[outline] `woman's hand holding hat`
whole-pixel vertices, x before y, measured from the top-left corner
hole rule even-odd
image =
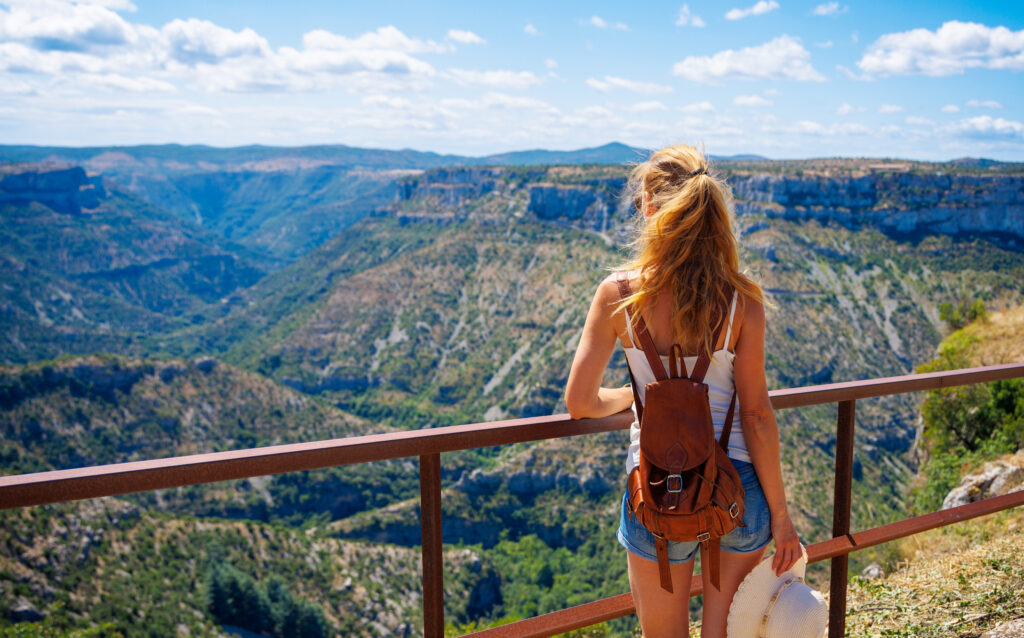
[[[798,535],[786,509],[779,512],[773,512],[771,516],[771,524],[772,534],[775,544],[775,554],[772,564],[772,568],[776,575],[780,575],[793,566],[802,555],[802,550]]]

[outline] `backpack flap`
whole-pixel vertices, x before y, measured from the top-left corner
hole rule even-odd
[[[640,432],[640,452],[653,465],[663,468],[671,473],[679,473],[696,467],[711,457],[715,448],[714,429],[707,396],[708,386],[684,378],[669,378],[646,385],[645,407]]]

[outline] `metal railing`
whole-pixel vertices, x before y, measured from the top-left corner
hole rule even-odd
[[[440,453],[445,452],[627,429],[633,417],[629,410],[605,418],[573,420],[562,415],[380,434],[329,440],[0,477],[0,510],[121,494],[414,456],[420,459],[421,517],[423,572],[424,633],[428,638],[442,637],[444,632]],[[770,391],[774,410],[838,402],[833,538],[808,546],[809,563],[831,558],[829,638],[844,636],[848,553],[930,529],[1024,504],[1024,491],[1017,492],[853,533],[849,529],[850,522],[855,401],[859,399],[1024,377],[1024,363],[1011,364]],[[631,594],[627,593],[472,634],[481,638],[549,636],[635,613]],[[699,579],[692,588],[692,596],[702,592]]]

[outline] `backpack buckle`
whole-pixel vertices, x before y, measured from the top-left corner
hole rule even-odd
[[[732,518],[737,518],[739,511],[738,505],[735,501],[729,508],[729,513]]]
[[[673,493],[678,493],[683,491],[683,486],[682,478],[680,474],[669,474],[666,478],[666,492]],[[676,482],[676,485],[674,489],[672,488],[674,478]]]
[[[702,532],[697,535],[697,542],[702,543],[708,542],[711,538],[710,532]]]

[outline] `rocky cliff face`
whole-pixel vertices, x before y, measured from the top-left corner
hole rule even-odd
[[[793,177],[778,175],[758,175],[734,176],[729,180],[737,201],[737,214],[762,213],[770,217],[781,217],[793,220],[816,219],[823,222],[834,221],[848,228],[875,227],[884,231],[900,233],[939,233],[943,234],[978,233],[1005,235],[1018,246],[1024,238],[1024,177],[901,173],[881,173],[857,177]]]
[[[43,204],[56,212],[71,215],[80,215],[83,208],[90,209],[98,206],[100,198],[104,196],[102,184],[98,179],[90,180],[83,168],[75,166],[70,168],[28,164],[9,166],[0,170],[0,205],[10,203],[24,204],[35,201]]]
[[[631,213],[631,209],[622,199],[626,182],[624,178],[607,178],[605,179],[589,180],[580,184],[539,184],[530,186],[528,212],[543,220],[567,220],[580,227],[595,231],[602,232],[625,221]]]
[[[1012,248],[1024,248],[1024,176],[901,172],[879,172],[856,176],[798,176],[776,173],[731,172],[727,166],[722,170],[735,195],[737,216],[761,214],[796,221],[814,219],[823,223],[835,222],[849,229],[874,228],[893,234],[948,234],[976,233],[996,236]],[[560,173],[561,167],[551,167],[520,176],[529,196],[527,212],[541,220],[562,222],[592,231],[605,232],[626,223],[633,212],[630,202],[624,200],[625,168],[618,168],[619,176],[568,178]],[[499,189],[501,180],[516,182],[513,169],[436,169],[406,180],[399,188],[399,202],[427,195],[441,196],[443,204],[451,206]]]

